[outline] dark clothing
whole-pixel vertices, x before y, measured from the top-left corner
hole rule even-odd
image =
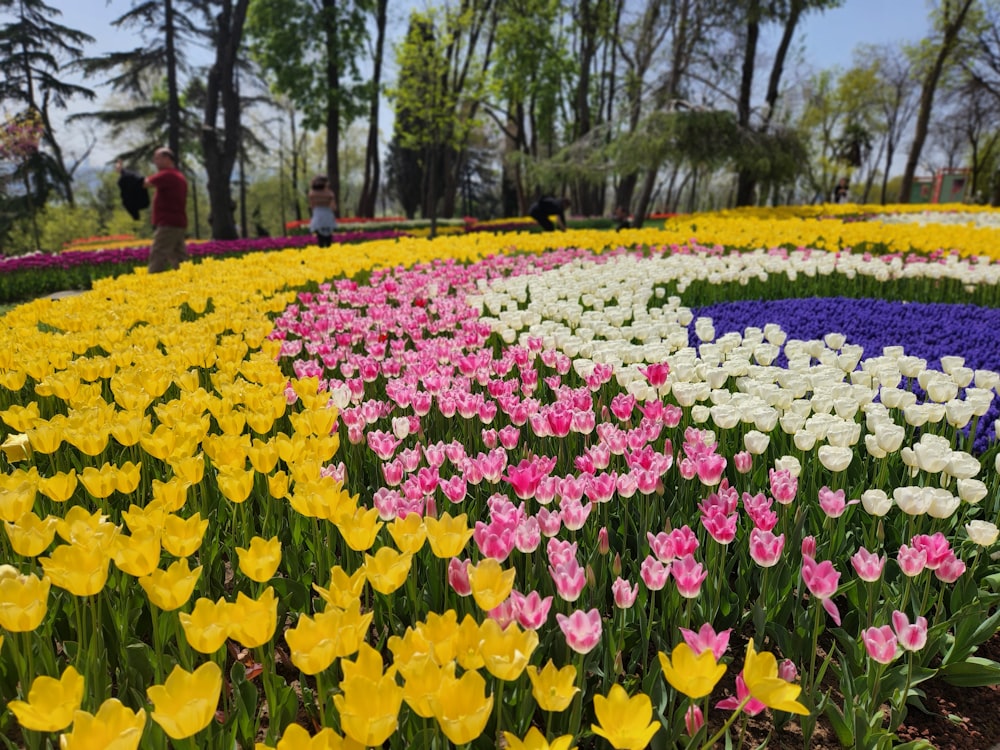
[[[536,202],[530,207],[529,214],[540,225],[544,231],[552,231],[556,228],[550,218],[553,214],[559,217],[561,226],[565,226],[565,209],[562,201],[552,197],[543,197]]]
[[[161,170],[147,178],[148,184],[155,188],[155,193],[152,204],[152,223],[154,227],[164,226],[168,227],[187,228],[186,202],[187,190],[187,180],[177,169],[161,169]]]
[[[150,207],[150,199],[148,191],[144,185],[144,178],[137,173],[123,169],[118,180],[118,185],[123,205],[131,217],[136,220],[140,219],[140,210]]]

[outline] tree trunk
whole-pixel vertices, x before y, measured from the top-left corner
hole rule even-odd
[[[339,203],[340,193],[339,164],[340,91],[338,52],[338,41],[336,31],[337,0],[322,0],[323,15],[325,26],[326,50],[326,80],[328,91],[327,95],[326,126],[327,132],[326,151],[327,173],[331,188]]]
[[[943,39],[937,55],[923,82],[914,136],[904,172],[900,190],[899,203],[909,203],[916,171],[923,147],[927,138],[934,97],[946,60],[953,50],[970,8],[974,0],[961,0],[961,4],[954,19],[946,19]]]
[[[213,239],[235,239],[237,235],[230,184],[234,164],[239,150],[240,132],[240,102],[236,87],[235,71],[249,0],[237,0],[234,7],[232,0],[224,0],[221,11],[216,19],[215,59],[207,78],[205,115],[201,141],[207,176],[210,207],[210,221]],[[221,108],[223,122],[221,133],[216,126]]]
[[[387,0],[377,0],[376,17],[377,34],[375,52],[373,62],[372,97],[370,105],[369,127],[365,158],[364,179],[358,206],[358,216],[370,218],[374,217],[380,178],[380,160],[378,150],[378,124],[381,75],[387,18]]]
[[[164,0],[164,33],[166,57],[167,89],[167,108],[168,146],[179,161],[180,158],[181,125],[180,118],[180,108],[177,75],[177,68],[173,0]]]
[[[759,37],[760,0],[753,0],[748,9],[747,34],[745,42],[739,98],[737,106],[738,125],[742,131],[749,132],[750,126],[752,89],[757,45]],[[755,182],[753,177],[746,168],[738,172],[736,206],[748,206],[754,203]]]

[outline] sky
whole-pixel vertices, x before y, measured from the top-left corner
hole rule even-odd
[[[861,44],[876,44],[905,41],[915,42],[927,35],[929,6],[928,0],[844,0],[839,8],[805,16],[795,37],[794,46],[799,51],[801,63],[785,71],[788,78],[835,66],[849,67],[856,47]],[[96,41],[85,48],[87,56],[141,45],[141,39],[134,31],[115,29],[110,22],[132,7],[128,0],[47,0],[50,6],[62,12],[57,22],[89,33]],[[407,9],[419,3],[414,0],[389,0],[390,27],[390,37],[400,37]],[[66,140],[70,155],[81,152],[86,138],[85,125],[65,125],[66,131],[56,134]],[[116,151],[115,144],[99,140],[90,158],[91,165],[106,164]],[[97,87],[97,104],[82,101],[71,104],[72,112],[96,108],[108,94],[108,90]],[[763,36],[761,53],[765,53],[776,46],[778,31]]]

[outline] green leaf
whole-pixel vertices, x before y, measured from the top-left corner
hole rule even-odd
[[[837,705],[831,701],[826,704],[825,714],[830,722],[840,742],[843,747],[851,747],[854,743],[854,734],[851,728],[840,709]]]
[[[980,687],[1000,684],[1000,663],[989,659],[973,656],[962,662],[950,664],[941,668],[940,673],[947,683],[961,687]]]

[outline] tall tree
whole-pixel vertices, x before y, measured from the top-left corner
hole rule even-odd
[[[920,99],[914,131],[914,135],[901,183],[899,201],[909,204],[916,171],[928,134],[935,94],[946,64],[958,45],[960,34],[965,26],[976,0],[943,0],[937,12],[937,20],[941,33],[941,37],[933,52],[933,58],[922,80]]]
[[[54,19],[62,15],[60,11],[39,0],[0,0],[0,16],[7,19],[0,27],[0,101],[19,103],[23,110],[38,112],[43,129],[42,142],[50,153],[37,153],[32,160],[43,197],[50,183],[71,205],[73,203],[72,170],[67,167],[62,147],[56,137],[51,118],[52,108],[65,108],[70,98],[78,96],[93,100],[95,94],[91,89],[62,80],[57,76],[83,54],[82,45],[95,41],[87,33],[58,24]]]
[[[379,115],[382,90],[381,79],[385,44],[388,0],[375,0],[376,39],[372,59],[373,69],[370,91],[368,133],[366,145],[364,175],[357,213],[362,217],[374,217],[380,180],[379,129]]]
[[[233,168],[241,146],[241,102],[238,88],[237,69],[249,0],[214,0],[203,7],[209,18],[215,58],[207,74],[204,116],[201,134],[202,153],[207,174],[211,232],[214,239],[232,239],[237,237],[230,185]]]
[[[372,83],[363,81],[357,63],[363,56],[364,44],[368,38],[367,21],[378,0],[255,0],[251,5],[248,30],[252,53],[275,90],[287,96],[303,112],[306,128],[326,128],[326,170],[334,193],[340,198],[339,144],[342,130],[365,110],[371,103]]]
[[[813,10],[821,11],[841,4],[842,0],[779,0],[769,4],[761,0],[745,0],[740,4],[744,12],[744,50],[737,107],[738,124],[743,130],[767,133],[774,115],[781,89],[781,82],[788,53],[800,20],[807,13]],[[761,26],[769,22],[780,23],[782,30],[780,40],[773,59],[762,109],[757,121],[753,121],[752,94]],[[753,204],[755,197],[757,180],[751,168],[745,167],[738,172],[736,203],[740,206]]]

